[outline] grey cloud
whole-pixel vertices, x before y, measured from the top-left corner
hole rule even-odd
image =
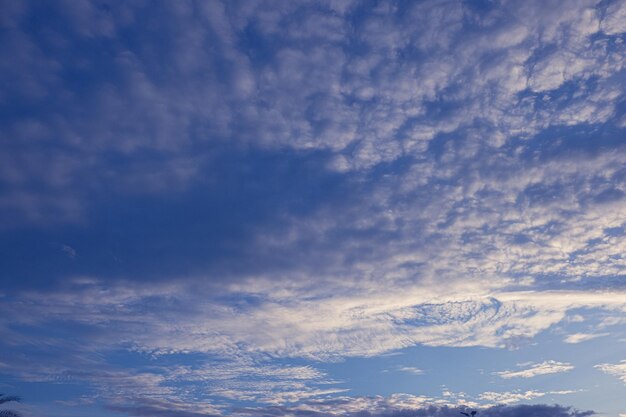
[[[605,363],[596,365],[595,367],[603,372],[616,377],[626,384],[626,360],[622,360],[621,362],[614,364]]]
[[[203,406],[199,406],[193,407],[177,401],[168,402],[159,400],[154,400],[144,399],[130,405],[116,404],[110,404],[107,408],[112,411],[125,414],[134,417],[215,417],[223,415],[219,411],[208,404],[204,405],[204,410],[202,410]]]
[[[123,413],[135,417],[210,417],[217,416],[220,414],[200,413],[186,411],[172,410],[147,406],[112,406],[108,408],[113,412]]]
[[[581,412],[567,407],[556,405],[519,405],[517,406],[499,406],[486,409],[479,411],[478,415],[489,417],[523,417],[545,417],[585,417],[595,415],[593,411],[587,411]],[[459,415],[459,408],[441,408],[433,407],[427,409],[414,411],[410,410],[394,412],[386,415],[397,417],[425,417],[429,416],[440,417],[451,417]]]
[[[89,198],[83,178],[96,171],[113,180],[100,185],[109,190],[123,189],[134,193],[152,190],[159,192],[183,185],[200,174],[196,167],[205,154],[203,144],[226,140],[276,147],[331,150],[343,161],[343,168],[363,170],[407,156],[421,155],[435,135],[456,132],[458,137],[479,118],[488,126],[483,144],[497,146],[521,133],[527,137],[553,125],[607,122],[613,115],[613,104],[620,95],[619,80],[624,47],[604,39],[588,39],[600,29],[592,24],[598,13],[588,1],[565,7],[557,2],[538,14],[538,4],[480,13],[464,2],[426,3],[405,6],[389,3],[371,11],[364,5],[351,10],[366,17],[361,20],[337,16],[331,5],[306,10],[306,5],[283,4],[271,9],[243,1],[239,7],[225,7],[217,2],[201,6],[197,16],[185,5],[162,4],[147,11],[140,3],[105,7],[82,1],[79,7],[59,6],[57,11],[34,5],[15,17],[3,45],[20,51],[18,62],[4,68],[6,78],[14,72],[17,79],[4,85],[18,90],[3,91],[7,99],[32,100],[45,111],[38,116],[39,133],[19,128],[29,122],[21,116],[2,127],[4,132],[15,139],[9,153],[31,159],[37,155],[25,139],[33,134],[50,148],[42,162],[28,165],[3,161],[22,182],[7,181],[14,203],[35,213],[19,220],[28,222],[45,215],[51,205],[74,208],[63,222],[83,211]],[[45,29],[59,38],[50,43],[20,28],[27,19],[44,12],[52,16]],[[157,45],[145,33],[132,30],[136,23],[148,28],[155,19],[166,16],[157,27],[166,41]],[[103,43],[108,53],[95,56],[70,46],[74,35],[87,44]],[[544,51],[551,44],[581,53],[567,59],[555,52],[532,57],[528,51]],[[145,150],[165,158],[156,177],[153,166],[141,163]],[[126,158],[130,168],[119,172],[108,168],[106,154]],[[527,75],[531,88],[556,90],[550,97],[531,94],[516,97],[526,89]],[[135,47],[120,48],[112,41],[123,32],[137,43]],[[557,79],[540,69],[560,66],[573,73]],[[24,190],[23,181],[40,184],[39,196],[49,195],[50,202]],[[85,79],[86,89],[63,82],[75,72]],[[616,3],[606,8],[604,22],[621,12]],[[576,99],[560,86],[569,81],[582,98]],[[429,125],[432,132],[423,137],[411,127]],[[371,49],[368,55],[353,52],[355,44]],[[497,49],[515,48],[507,53],[493,53]],[[459,35],[464,28],[473,35]],[[558,101],[559,94],[571,99]]]
[[[13,354],[33,339],[13,323],[55,330],[78,324],[83,352],[132,347],[146,352],[199,352],[228,358],[258,354],[328,360],[349,356],[370,356],[421,343],[436,346],[513,346],[562,321],[571,308],[604,308],[609,318],[623,316],[625,169],[623,88],[625,43],[620,40],[623,4],[581,2],[518,2],[477,11],[471,1],[341,6],[331,2],[313,8],[296,2],[276,2],[274,8],[253,2],[207,3],[195,9],[187,3],[132,4],[26,4],[3,15],[0,104],[11,103],[0,126],[0,210],[3,230],[46,224],[40,232],[1,234],[11,298],[3,299],[2,331]],[[289,378],[271,386],[228,385],[228,396],[244,394],[267,399],[273,388],[286,396],[307,398],[324,392],[315,377],[288,391]],[[80,255],[71,260],[59,255],[58,243],[70,242]],[[38,15],[49,16],[36,34],[27,28]],[[66,339],[61,331],[41,338],[51,345]],[[38,377],[46,379],[56,370],[44,368]],[[607,293],[584,292],[602,287]]]
[[[347,415],[355,417],[456,417],[460,415],[460,411],[466,411],[468,407],[430,406],[417,409],[392,409],[381,411],[371,412],[366,409],[356,412],[344,412],[340,410],[317,411],[308,409],[299,409],[295,407],[275,407],[239,410],[243,415],[260,416],[274,416],[278,417],[286,415],[309,417],[315,416],[324,417],[339,415]],[[594,411],[579,411],[566,406],[536,404],[538,405],[498,406],[479,410],[478,415],[489,417],[558,417],[586,417],[595,415]]]
[[[519,417],[526,416],[535,416],[539,417],[543,416],[566,417],[584,417],[596,415],[593,411],[580,411],[567,407],[556,405],[520,405],[508,407],[504,406],[494,407],[485,411],[484,415],[491,416]]]

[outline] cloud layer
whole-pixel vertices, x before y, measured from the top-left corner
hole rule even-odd
[[[344,413],[452,415],[457,405],[482,406],[528,402],[550,395],[576,396],[580,386],[529,386],[524,380],[597,370],[624,379],[621,362],[610,353],[590,365],[577,363],[589,345],[598,350],[625,337],[626,289],[626,94],[626,3],[619,1],[567,1],[484,2],[441,0],[411,2],[291,1],[131,2],[122,4],[85,1],[53,3],[3,2],[0,22],[0,242],[3,282],[0,295],[0,373],[23,382],[53,384],[78,383],[90,387],[86,402],[130,415],[190,416],[227,414],[239,409],[251,414],[334,414],[345,403]],[[343,361],[404,353],[416,347],[471,352],[473,348],[529,351],[543,337],[557,337],[567,355],[539,356],[479,367],[503,386],[501,390],[484,382],[470,395],[409,395],[367,396],[352,392],[358,384],[335,376]],[[480,414],[576,416],[588,415],[557,406],[487,408]],[[390,365],[398,379],[418,377],[429,387],[442,385],[422,362]]]
[[[344,401],[340,400],[308,404],[304,406],[295,408],[283,408],[279,407],[259,409],[247,409],[239,410],[242,414],[255,416],[259,415],[274,416],[292,415],[297,417],[304,416],[330,416],[341,415],[354,416],[358,415],[379,416],[389,416],[424,417],[429,416],[438,417],[457,416],[462,411],[469,411],[467,407],[431,406],[404,407],[400,404],[394,404],[394,400],[387,402],[377,402],[378,408],[360,409],[355,401],[356,408]],[[530,415],[538,417],[548,416],[553,417],[584,417],[594,415],[591,411],[580,411],[556,405],[552,406],[546,405],[530,405],[504,406],[500,405],[481,409],[478,414],[488,416],[526,416]],[[362,398],[361,406],[376,399],[368,398]]]
[[[570,364],[551,360],[536,364],[531,364],[520,370],[510,371],[505,371],[497,372],[497,375],[505,379],[516,378],[531,378],[536,376],[569,371],[575,367]]]

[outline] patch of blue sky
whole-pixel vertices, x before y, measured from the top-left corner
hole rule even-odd
[[[443,393],[463,393],[468,397],[478,398],[481,393],[488,391],[498,392],[531,391],[547,392],[570,391],[553,397],[557,403],[568,403],[578,407],[603,408],[610,412],[619,412],[619,408],[607,409],[606,404],[615,404],[623,388],[620,382],[593,368],[598,363],[617,361],[621,356],[620,342],[615,338],[601,342],[603,347],[606,343],[614,344],[613,352],[609,354],[591,341],[575,345],[565,344],[556,334],[544,333],[514,350],[495,350],[483,348],[414,347],[405,349],[393,355],[384,355],[379,358],[351,358],[342,363],[327,366],[335,376],[351,387],[350,395],[390,395],[397,392],[443,398]],[[541,375],[530,378],[504,379],[495,374],[508,369],[519,369],[530,364],[549,360],[555,360],[573,365],[573,369],[566,372]],[[407,368],[417,368],[424,372],[420,374],[403,371]],[[534,398],[525,401],[529,403],[537,402]]]

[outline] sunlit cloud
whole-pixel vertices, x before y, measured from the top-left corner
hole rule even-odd
[[[597,337],[601,337],[610,335],[610,333],[575,333],[567,336],[564,340],[567,343],[574,344],[579,343],[597,338]]]
[[[551,360],[536,364],[528,364],[524,366],[520,366],[524,369],[496,372],[496,374],[505,379],[516,378],[531,378],[536,376],[570,371],[575,368],[570,364]]]
[[[74,3],[5,2],[0,20],[0,151],[0,254],[3,282],[0,292],[0,374],[11,389],[29,391],[38,383],[64,392],[56,406],[93,413],[103,409],[134,416],[267,415],[389,415],[403,410],[412,415],[457,415],[463,406],[481,408],[481,415],[522,416],[524,403],[553,401],[555,395],[582,409],[605,407],[598,412],[618,413],[601,384],[585,393],[575,376],[594,369],[582,359],[589,352],[605,352],[595,369],[625,381],[622,359],[609,347],[626,336],[626,148],[625,143],[626,5],[620,1],[361,1],[259,2],[251,0],[198,2],[110,3],[88,0]],[[535,405],[536,416],[587,416],[570,408]],[[38,405],[53,401],[42,393]]]
[[[532,390],[530,391],[496,392],[488,392],[482,393],[479,397],[480,399],[497,404],[512,404],[526,400],[531,400],[548,395],[565,395],[575,393],[575,391],[566,390],[562,391],[541,392],[539,391]]]
[[[621,361],[621,362],[613,364],[607,363],[596,365],[595,367],[605,373],[618,377],[622,382],[626,383],[626,360]]]

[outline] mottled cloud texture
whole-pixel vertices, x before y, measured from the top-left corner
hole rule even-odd
[[[460,411],[468,411],[467,408],[456,408],[444,406],[433,406],[408,409],[381,409],[371,412],[367,411],[343,410],[339,402],[335,408],[329,407],[322,410],[318,409],[314,406],[309,406],[298,408],[284,408],[278,407],[262,409],[248,409],[238,410],[242,415],[261,416],[277,416],[290,415],[298,417],[303,416],[316,416],[320,417],[340,415],[355,416],[365,416],[424,417],[451,417],[460,415]],[[544,405],[520,405],[516,406],[495,406],[480,411],[480,415],[511,417],[523,416],[544,417],[584,417],[593,415],[592,411],[583,412],[556,405],[552,406]]]
[[[63,395],[41,394],[33,399],[32,415],[100,415],[107,410],[138,416],[179,416],[249,414],[459,415],[456,406],[479,407],[482,415],[586,416],[563,407],[519,404],[559,402],[617,415],[624,374],[619,349],[626,337],[626,3],[622,1],[251,1],[23,1],[1,1],[0,28],[0,372],[11,390],[40,392],[32,387],[57,387]],[[359,411],[332,411],[332,401],[339,398]]]

